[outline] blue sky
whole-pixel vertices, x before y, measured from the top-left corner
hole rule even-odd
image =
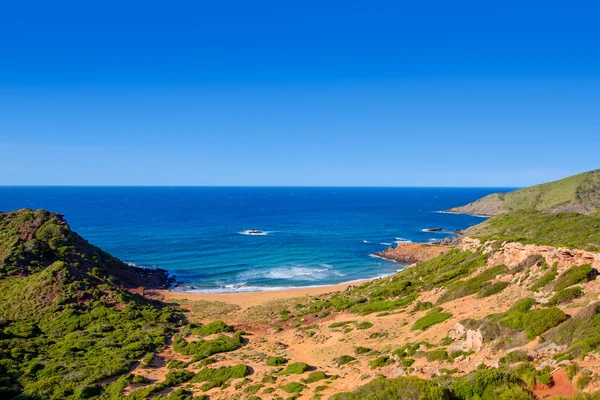
[[[184,1],[168,2],[75,2],[7,1],[0,3],[0,163],[3,185],[276,185],[415,186],[525,186],[600,167],[600,7],[592,2],[527,1],[483,2],[315,1],[293,2]]]

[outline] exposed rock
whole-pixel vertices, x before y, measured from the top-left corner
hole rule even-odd
[[[477,351],[481,350],[482,345],[483,343],[483,339],[482,334],[480,330],[475,331],[473,330],[467,330],[466,335],[466,339],[464,345],[466,347],[472,350],[477,352]]]
[[[392,246],[382,252],[375,253],[375,255],[386,259],[409,264],[426,261],[452,249],[452,247],[439,245],[429,244],[405,243],[399,243],[394,247]]]
[[[432,228],[428,228],[422,230],[425,232],[437,232],[442,231],[442,228],[438,227],[434,227]]]
[[[466,330],[465,326],[458,322],[451,328],[451,329],[448,334],[448,337],[454,341],[457,340],[461,339],[465,336],[466,332]]]
[[[503,264],[511,268],[515,267],[532,255],[540,255],[544,257],[547,264],[551,265],[558,262],[560,272],[560,267],[566,268],[576,265],[590,264],[594,269],[600,269],[600,253],[596,253],[578,249],[560,248],[549,246],[542,246],[530,244],[523,244],[515,242],[504,243],[499,249],[494,249],[487,243],[482,243],[478,238],[464,237],[461,241],[459,247],[463,251],[474,251],[478,249],[482,249],[484,253],[489,254],[488,265],[498,265]]]

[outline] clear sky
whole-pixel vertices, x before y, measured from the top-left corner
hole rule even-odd
[[[244,185],[525,186],[600,167],[600,6],[597,1],[301,1],[36,1],[0,1],[0,185]]]

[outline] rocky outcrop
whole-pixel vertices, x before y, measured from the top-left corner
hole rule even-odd
[[[457,322],[451,329],[448,334],[449,338],[456,342],[464,338],[463,342],[449,349],[451,353],[459,350],[466,351],[472,350],[476,352],[480,351],[483,345],[483,338],[482,334],[480,330],[474,330],[468,329],[463,325],[461,323]]]
[[[392,246],[382,252],[375,253],[376,256],[386,259],[403,263],[413,264],[413,263],[426,261],[454,248],[450,246],[431,244],[407,243],[398,243],[395,248]]]
[[[549,265],[557,263],[559,267],[570,267],[576,265],[590,264],[594,269],[600,269],[600,253],[596,253],[583,250],[548,246],[543,246],[513,242],[504,243],[500,248],[495,248],[489,243],[482,244],[478,238],[464,237],[458,247],[463,251],[474,251],[480,249],[485,253],[489,255],[488,261],[488,265],[496,265],[503,264],[511,268],[515,267],[532,255],[542,255]]]

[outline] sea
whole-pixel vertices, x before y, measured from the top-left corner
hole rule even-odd
[[[23,208],[42,208],[64,214],[71,228],[90,242],[126,262],[140,267],[165,269],[180,282],[178,290],[206,293],[263,291],[334,284],[390,275],[406,266],[378,258],[373,254],[399,242],[434,242],[483,221],[482,217],[447,213],[442,210],[468,203],[491,193],[512,190],[508,188],[360,188],[338,187],[8,187],[0,187],[0,211],[10,211]],[[443,228],[438,232],[426,232],[428,228]]]

